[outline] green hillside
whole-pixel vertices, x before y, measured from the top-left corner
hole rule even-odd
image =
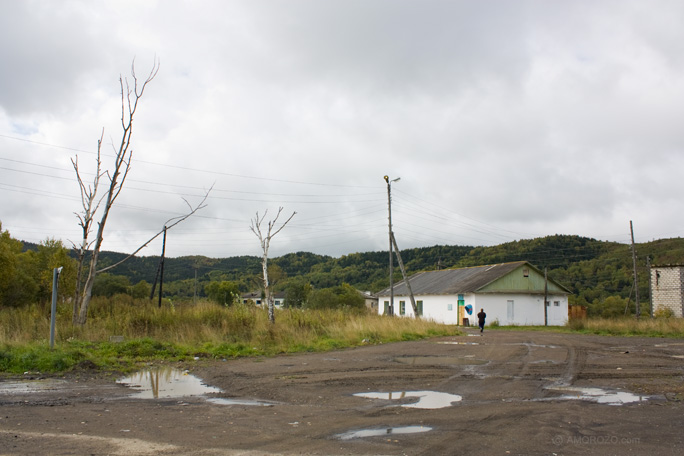
[[[403,250],[401,254],[409,274],[441,268],[455,268],[524,260],[541,269],[547,268],[549,276],[572,290],[571,304],[588,305],[590,314],[609,316],[621,315],[626,310],[634,312],[633,267],[630,245],[608,242],[578,236],[555,235],[541,238],[516,241],[489,247],[455,246],[441,245]],[[308,282],[316,289],[327,288],[347,283],[361,290],[376,292],[388,286],[388,251],[349,254],[338,258],[303,252],[293,253],[270,259],[270,279],[275,290],[283,290],[291,281]],[[205,295],[204,288],[208,283],[225,281],[234,283],[242,293],[259,289],[261,269],[260,257],[244,256],[218,259],[198,256],[165,259],[164,284],[164,296],[182,299]],[[637,245],[637,267],[642,313],[648,313],[648,286],[647,255],[652,264],[673,264],[684,263],[684,238],[658,240]],[[102,284],[95,292],[112,294],[116,283],[120,290],[143,281],[153,284],[157,272],[159,257],[150,256],[133,258],[112,270],[110,275],[102,278]],[[121,253],[101,252],[101,266],[112,264],[124,257]],[[399,268],[395,266],[395,281],[402,280]]]

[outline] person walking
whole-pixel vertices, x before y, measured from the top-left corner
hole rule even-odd
[[[486,313],[485,313],[483,308],[481,308],[481,311],[477,314],[480,331],[482,333],[484,328],[486,317]]]

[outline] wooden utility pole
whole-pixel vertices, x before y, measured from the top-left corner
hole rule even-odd
[[[389,234],[389,279],[390,295],[389,314],[394,316],[394,293],[393,286],[394,288],[393,275],[393,236],[391,212],[391,183],[401,179],[397,178],[390,181],[389,177],[385,174],[384,179],[387,183],[388,205],[388,212]]]
[[[633,263],[634,284],[635,294],[635,304],[636,318],[640,318],[640,306],[638,284],[638,280],[636,258],[636,253],[634,239],[633,225],[631,219],[630,221],[631,244]]]
[[[167,228],[165,225],[163,232],[163,243],[160,267],[159,293],[158,303],[158,307],[161,308],[162,306],[162,294],[163,282],[164,270],[165,254],[166,234]]]
[[[548,326],[548,286],[547,267],[545,267],[544,270],[544,277],[545,281],[544,288],[544,322],[545,326]]]
[[[155,291],[158,280],[159,282],[159,292],[158,307],[161,308],[162,302],[163,275],[164,268],[165,252],[166,236],[167,226],[164,226],[163,233],[163,241],[162,252],[156,275],[155,276],[155,280],[152,286],[150,297],[151,301],[154,297]]]
[[[400,251],[397,245],[396,240],[393,234],[394,233],[390,233],[394,248],[396,252],[397,258],[402,274],[405,283],[409,292],[410,299],[415,318],[419,318],[417,307],[413,293],[404,266],[403,262],[401,258]]]

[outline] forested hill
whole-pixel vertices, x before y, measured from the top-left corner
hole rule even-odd
[[[409,275],[424,270],[464,267],[523,260],[528,261],[539,269],[548,268],[549,276],[566,286],[573,292],[572,302],[586,305],[612,296],[625,300],[632,294],[633,271],[630,245],[576,236],[555,235],[528,240],[522,240],[489,247],[455,246],[437,246],[402,250],[401,254]],[[388,285],[388,251],[349,254],[338,258],[303,252],[293,253],[269,260],[272,283],[276,289],[281,289],[294,280],[303,280],[318,288],[325,288],[347,283],[359,289],[376,292]],[[165,296],[192,297],[196,289],[201,297],[205,284],[214,281],[228,281],[236,283],[242,292],[257,289],[261,266],[259,256],[243,256],[218,259],[199,256],[178,257],[165,260],[164,285]],[[646,301],[648,294],[648,280],[646,257],[650,256],[651,264],[667,264],[684,263],[684,238],[658,240],[636,245],[640,296]],[[135,257],[111,271],[115,276],[124,276],[131,285],[143,281],[154,282],[160,257]],[[101,255],[102,266],[118,261],[124,254],[103,251]],[[395,268],[396,280],[401,280],[400,268]]]

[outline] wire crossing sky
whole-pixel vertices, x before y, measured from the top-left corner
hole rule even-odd
[[[684,235],[684,128],[684,3],[675,1],[584,1],[332,0],[124,1],[0,0],[0,199],[0,223],[13,237],[36,243],[50,238],[79,243],[80,194],[71,161],[76,155],[85,178],[93,177],[98,140],[104,128],[103,165],[106,169],[121,133],[120,76],[129,78],[133,59],[138,77],[145,78],[157,57],[161,70],[141,99],[134,125],[132,170],[108,222],[103,249],[130,253],[162,228],[165,221],[181,214],[213,185],[206,209],[168,232],[166,255],[259,256],[259,242],[248,227],[255,214],[298,213],[272,244],[271,257],[301,251],[335,256],[388,249],[386,176],[402,179],[392,184],[392,223],[400,249],[436,245],[487,245],[556,234],[572,234],[629,243],[629,220],[634,220],[636,242]],[[158,255],[162,246],[153,243],[140,254]]]

